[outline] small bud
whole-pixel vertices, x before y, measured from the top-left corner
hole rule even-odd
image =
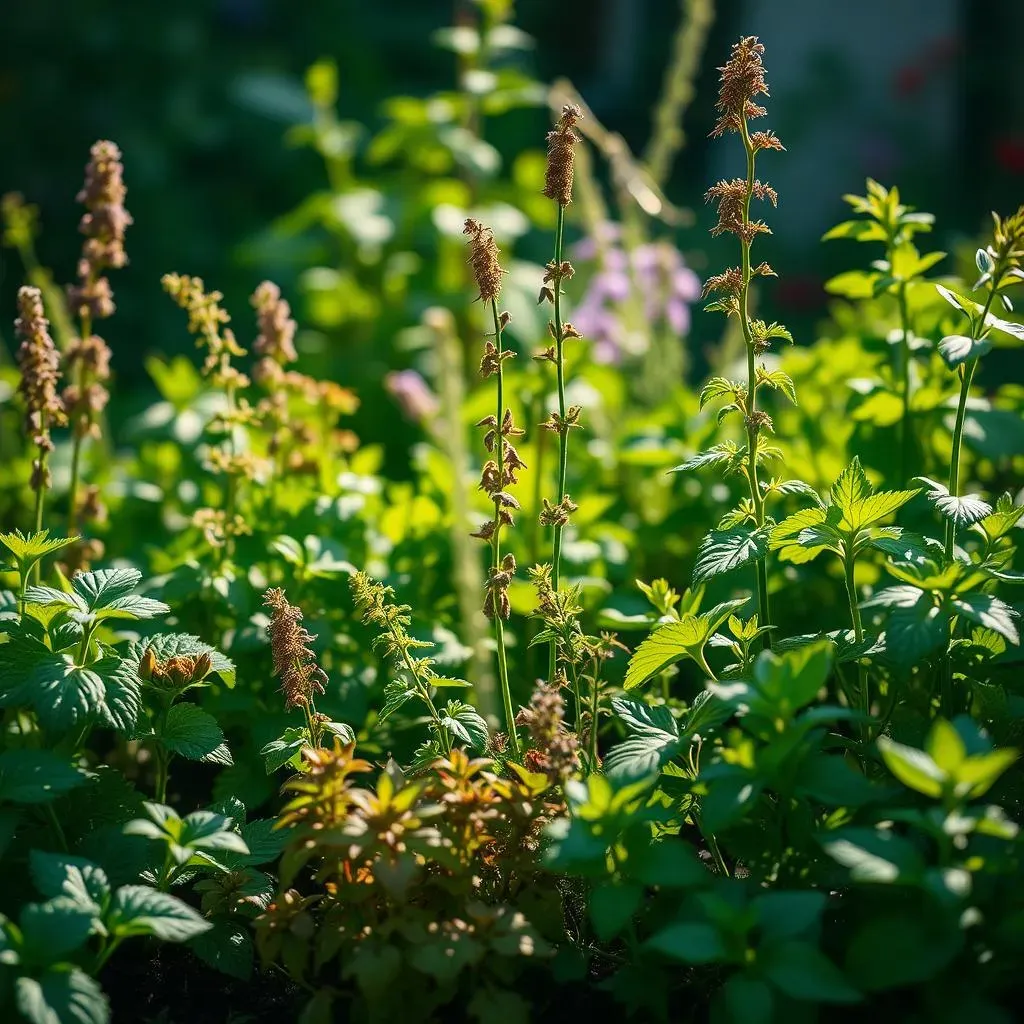
[[[142,679],[148,681],[152,679],[153,673],[157,665],[157,660],[152,647],[146,649],[140,660],[138,675]]]
[[[195,666],[192,677],[192,682],[197,682],[203,680],[210,672],[212,668],[212,659],[209,653],[204,653],[196,659]]]

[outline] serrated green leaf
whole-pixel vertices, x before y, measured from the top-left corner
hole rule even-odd
[[[109,1024],[110,1016],[108,1002],[98,982],[76,967],[60,964],[49,969],[38,977],[20,976],[14,983],[15,1004],[20,1014],[31,1024]]]
[[[737,393],[743,389],[743,385],[720,376],[716,376],[709,379],[702,388],[699,398],[699,408],[703,409],[707,403],[721,397],[729,396],[733,399]]]
[[[297,769],[299,765],[299,760],[302,749],[309,744],[307,730],[303,727],[289,727],[282,736],[265,745],[259,753],[264,759],[266,771],[269,775],[287,764]]]
[[[489,740],[489,731],[485,720],[472,706],[453,701],[448,704],[442,714],[442,725],[446,728],[460,741],[468,745],[477,752],[486,750]]]
[[[1012,644],[1019,645],[1020,638],[1016,620],[1017,616],[1013,609],[1000,599],[992,595],[980,593],[971,593],[951,600],[952,606],[958,614],[986,628],[993,630]]]
[[[830,490],[830,496],[833,504],[846,516],[855,504],[871,496],[873,490],[861,465],[859,458],[855,456],[852,461],[842,472]]]
[[[0,543],[10,551],[15,560],[24,570],[35,564],[39,559],[55,552],[71,543],[72,538],[50,538],[48,530],[26,534],[18,530],[6,533],[0,533]]]
[[[766,556],[769,550],[770,528],[764,527],[752,530],[739,528],[727,531],[713,531],[705,536],[698,551],[693,577],[695,583],[705,582],[714,577],[749,564]]]
[[[64,896],[86,908],[93,907],[98,913],[105,907],[111,893],[111,888],[105,872],[99,866],[84,858],[32,849],[30,856],[30,865],[33,882],[41,894],[46,897]]]
[[[142,935],[152,935],[164,942],[184,942],[210,929],[212,925],[190,906],[171,894],[141,885],[127,885],[117,890],[106,923],[111,933],[120,938]]]
[[[225,754],[221,749],[224,745],[224,734],[213,717],[195,705],[187,702],[173,704],[168,712],[165,725],[158,739],[171,751],[190,760],[203,761],[226,765],[233,764],[229,753]]]
[[[747,599],[738,599],[719,605],[702,615],[684,614],[680,620],[663,624],[639,645],[630,660],[624,683],[625,690],[634,689],[684,657],[690,657],[699,652],[710,637],[733,611],[747,603]]]
[[[190,939],[188,945],[192,952],[207,965],[229,976],[247,982],[253,974],[254,952],[252,939],[247,928],[241,923],[229,920],[216,920],[210,929]]]
[[[684,472],[716,465],[732,464],[742,457],[745,449],[740,449],[734,442],[724,442],[693,456],[668,472]]]
[[[947,486],[927,477],[915,477],[913,482],[922,484],[926,489],[925,497],[944,517],[951,521],[957,530],[981,521],[992,514],[992,507],[977,494],[958,496],[951,495]]]
[[[851,506],[845,509],[841,528],[845,527],[851,531],[866,529],[878,523],[900,508],[919,493],[918,489],[912,490],[888,491],[875,493],[853,502]]]

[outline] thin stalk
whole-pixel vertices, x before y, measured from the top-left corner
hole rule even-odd
[[[560,422],[556,504],[561,504],[565,497],[566,486],[568,430],[565,422],[566,410],[563,346],[564,342],[560,303],[561,287],[560,274],[556,273],[554,284],[554,321],[558,402]],[[563,524],[557,522],[553,527],[551,587],[557,592],[559,586]],[[564,207],[559,204],[557,210],[554,259],[556,268],[560,268],[562,261],[564,225]],[[557,646],[552,640],[549,650],[549,682],[553,682],[555,677]]]
[[[905,482],[908,478],[913,437],[910,405],[911,395],[910,370],[911,358],[910,341],[911,329],[905,282],[901,283],[897,295],[899,306],[902,339],[901,344],[901,361],[900,365],[902,410],[900,434],[900,481]]]
[[[68,536],[74,536],[77,529],[77,522],[78,504],[77,495],[80,477],[80,467],[82,446],[84,437],[73,423],[73,443],[69,492]],[[87,342],[91,334],[91,319],[89,313],[85,312],[80,318],[81,338],[83,342]],[[84,391],[86,383],[84,367],[80,359],[76,371],[76,383],[80,395],[84,395]]]
[[[51,803],[45,803],[44,808],[50,826],[61,848],[64,852],[68,852],[69,848],[65,833],[53,808]]]
[[[402,651],[402,657],[410,677],[418,687],[420,695],[428,707],[432,720],[437,724],[439,734],[445,747],[445,753],[449,753],[451,749],[451,738],[447,729],[441,726],[441,718],[429,694],[429,687],[422,681],[408,652],[400,642],[402,638],[400,633],[393,626],[389,626],[389,630],[398,648]]]
[[[856,644],[860,644],[864,636],[861,616],[858,604],[855,581],[855,558],[852,543],[845,549],[844,560],[844,571],[847,595]],[[864,668],[858,659],[857,665],[858,681],[863,712],[869,717],[871,705],[869,682]],[[870,725],[866,722],[864,726],[865,740],[870,736]]]
[[[598,764],[598,732],[600,685],[600,671],[598,663],[595,661],[593,668],[591,698],[591,730],[590,734],[591,744],[591,770],[596,772]]]
[[[746,420],[748,459],[746,471],[757,528],[762,530],[765,522],[764,499],[761,493],[758,477],[757,453],[759,429],[754,414],[756,410],[757,376],[754,344],[749,317],[749,295],[751,276],[750,240],[741,237],[741,263],[740,320],[747,353],[747,370],[748,374]],[[740,132],[746,155],[747,176],[743,210],[743,225],[749,224],[750,205],[753,192],[755,167],[755,153],[748,129],[746,115],[740,121]],[[763,557],[756,562],[756,579],[760,625],[771,625],[770,617],[766,562]],[[771,633],[767,630],[762,636],[762,644],[765,649],[771,648]]]
[[[511,696],[501,608],[494,606],[494,623],[500,684],[507,728],[513,756],[518,757],[521,751],[515,725],[515,718]],[[504,487],[504,436],[502,432],[505,415],[502,358],[502,327],[495,298],[490,300],[495,336],[495,345],[497,349],[497,403],[496,414],[497,428],[496,455],[498,479]],[[500,501],[495,499],[495,526],[492,537],[492,559],[494,571],[501,571],[501,538]]]
[[[949,493],[954,497],[958,496],[961,447],[968,395],[978,362],[977,357],[960,368],[961,387],[952,443],[949,484]],[[947,559],[953,557],[955,541],[955,531],[953,521],[947,520],[945,528],[945,551]]]
[[[39,459],[40,467],[38,485],[36,489],[34,520],[36,533],[41,532],[43,527],[44,500],[47,454],[41,446],[39,452]],[[34,581],[38,586],[41,579],[41,567],[42,559],[37,559],[32,570]]]

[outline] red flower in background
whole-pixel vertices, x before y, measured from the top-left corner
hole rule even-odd
[[[1024,174],[1024,135],[1003,136],[995,141],[994,152],[996,161],[1001,168],[1012,174]]]

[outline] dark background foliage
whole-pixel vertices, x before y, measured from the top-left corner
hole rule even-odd
[[[229,306],[239,307],[266,269],[249,258],[245,243],[322,183],[323,168],[314,154],[282,145],[285,128],[306,116],[301,90],[302,72],[319,57],[333,57],[340,68],[340,115],[379,127],[381,102],[393,94],[425,95],[453,82],[453,56],[430,45],[430,32],[467,16],[465,0],[387,0],[378,4],[271,0],[182,0],[170,5],[125,0],[37,0],[4,5],[0,52],[0,191],[19,189],[42,210],[41,258],[62,281],[70,278],[78,244],[74,199],[88,147],[95,138],[112,137],[123,149],[135,228],[129,236],[130,267],[116,281],[120,313],[108,326],[122,379],[139,379],[144,352],[185,348],[180,322],[159,292],[159,276],[171,268],[202,275],[226,293]],[[707,141],[717,64],[738,32],[758,32],[766,42],[773,92],[772,124],[787,143],[797,171],[788,193],[784,170],[777,179],[788,229],[766,243],[768,259],[781,260],[786,272],[775,296],[782,315],[811,324],[826,306],[821,282],[848,259],[839,247],[816,248],[818,235],[843,214],[837,193],[861,188],[865,174],[898,182],[909,201],[938,215],[942,246],[983,229],[988,210],[1016,205],[1024,178],[1024,129],[1014,61],[994,59],[1022,29],[1023,17],[1017,4],[918,0],[859,5],[841,18],[831,5],[721,0],[686,126],[688,140],[667,190],[672,200],[698,210],[697,223],[675,239],[698,271],[716,259],[702,256],[707,237],[699,199],[710,180],[730,171]],[[573,79],[602,121],[642,151],[682,4],[664,0],[519,0],[516,22],[538,42],[528,59],[539,80]],[[546,118],[539,109],[504,119],[493,142],[507,156],[538,144]],[[21,270],[7,251],[0,267],[1,308],[10,311]],[[780,66],[781,46],[799,30],[810,41],[796,67]],[[794,206],[828,210],[793,229]],[[861,60],[883,37],[894,61]],[[851,160],[842,150],[842,139],[867,139]],[[719,330],[714,318],[702,318],[695,335]],[[861,20],[861,34],[847,32],[850,17]],[[861,102],[872,88],[884,101]]]

